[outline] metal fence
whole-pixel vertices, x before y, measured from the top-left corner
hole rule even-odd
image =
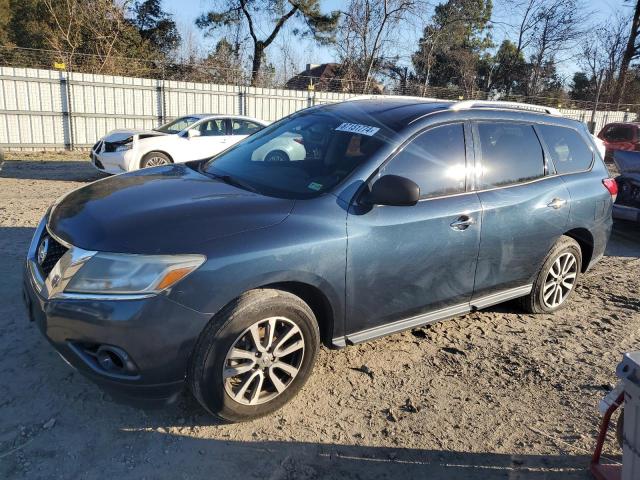
[[[51,150],[88,148],[107,132],[119,128],[151,129],[178,116],[197,113],[233,114],[246,115],[273,121],[306,107],[345,100],[356,95],[349,93],[282,89],[179,81],[12,67],[0,67],[0,146],[8,150]],[[597,111],[594,118],[596,133],[606,124],[615,121],[634,121],[638,115],[627,111]],[[562,114],[586,123],[592,119],[592,110],[561,109]]]

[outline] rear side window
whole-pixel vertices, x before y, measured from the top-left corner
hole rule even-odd
[[[631,126],[619,125],[614,125],[609,127],[603,135],[605,140],[613,142],[620,141],[633,141],[633,128],[635,128]]]
[[[381,169],[379,176],[391,174],[409,178],[418,184],[423,198],[465,192],[465,174],[466,168],[465,145],[463,124],[451,124],[430,129],[415,138],[399,153]]]
[[[563,174],[577,172],[587,170],[590,166],[592,162],[593,154],[580,135],[573,129],[561,127],[545,125],[540,125],[538,127],[543,140],[549,151],[558,174]]]
[[[480,188],[488,188],[513,184],[538,178],[544,176],[544,160],[542,148],[534,129],[531,125],[503,123],[494,123],[484,122],[477,125],[482,156]]]
[[[256,123],[245,120],[231,119],[232,131],[232,135],[250,135],[260,130],[262,127]]]

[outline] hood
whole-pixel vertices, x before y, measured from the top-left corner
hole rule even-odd
[[[294,201],[263,196],[227,184],[204,175],[183,164],[141,170],[100,180],[72,192],[55,204],[51,211],[48,226],[52,233],[66,242],[84,249],[111,252],[148,254],[173,253],[206,253],[206,242],[214,239],[275,225],[283,221],[293,208]]]
[[[615,150],[613,160],[616,165],[618,169],[620,174],[640,173],[640,152],[632,151]]]
[[[106,134],[103,138],[104,141],[112,143],[119,143],[124,141],[132,137],[136,136],[139,138],[146,138],[152,136],[160,136],[167,135],[166,133],[150,130],[122,129],[111,130],[107,135]]]

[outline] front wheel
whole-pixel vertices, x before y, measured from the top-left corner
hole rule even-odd
[[[522,299],[522,306],[528,313],[550,313],[562,308],[573,293],[581,272],[582,262],[581,248],[575,240],[563,235],[556,243],[547,256],[533,285],[531,293]]]
[[[169,156],[161,152],[154,152],[156,151],[145,154],[140,163],[140,168],[145,168],[166,165],[168,165],[173,163]]]
[[[191,390],[201,405],[211,413],[225,420],[234,422],[250,420],[270,413],[280,408],[295,396],[307,380],[312,370],[319,346],[319,331],[316,319],[310,307],[298,297],[290,293],[272,289],[258,289],[246,293],[226,307],[209,323],[199,338],[191,361],[188,379]]]

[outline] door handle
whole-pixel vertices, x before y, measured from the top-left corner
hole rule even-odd
[[[476,224],[475,219],[467,215],[462,215],[455,221],[450,224],[450,227],[455,230],[462,231],[467,229],[471,225]]]
[[[555,198],[546,206],[551,208],[558,209],[562,208],[567,202],[567,200],[559,198]]]

